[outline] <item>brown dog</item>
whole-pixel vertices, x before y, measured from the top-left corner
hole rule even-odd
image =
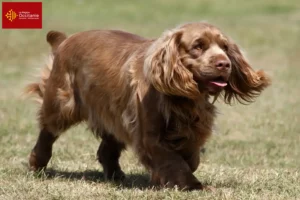
[[[121,179],[124,175],[118,162],[121,152],[127,145],[132,147],[142,163],[151,173],[151,181],[160,185],[177,186],[182,189],[203,189],[202,185],[193,174],[199,164],[199,157],[200,149],[211,134],[215,113],[215,107],[209,100],[210,96],[217,98],[219,94],[223,95],[225,103],[230,103],[234,98],[241,102],[252,102],[270,83],[263,71],[255,72],[247,62],[236,44],[215,27],[206,23],[189,23],[164,33],[160,38],[152,40],[146,39],[133,34],[120,31],[97,30],[78,33],[67,38],[63,33],[52,31],[47,34],[47,41],[52,46],[53,62],[45,70],[40,82],[31,84],[27,88],[28,93],[37,93],[41,98],[42,105],[39,112],[40,134],[36,144],[31,153],[29,162],[32,169],[37,170],[44,169],[51,157],[53,143],[65,130],[82,121],[86,121],[93,132],[103,139],[97,153],[99,161],[103,166],[106,179]]]

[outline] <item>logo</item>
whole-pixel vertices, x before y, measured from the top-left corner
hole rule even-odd
[[[42,28],[42,2],[2,2],[2,28],[5,29],[38,29]]]
[[[7,12],[5,16],[6,16],[8,20],[12,22],[18,15],[17,16],[16,12],[14,12],[11,8],[11,10]]]

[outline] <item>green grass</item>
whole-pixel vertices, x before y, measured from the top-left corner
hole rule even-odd
[[[1,30],[0,39],[0,179],[0,199],[300,199],[300,150],[299,146],[300,136],[300,67],[300,3],[296,0],[257,0],[247,1],[227,0],[143,1],[95,1],[64,1],[52,0],[43,2],[43,30]],[[122,185],[104,182],[101,166],[96,161],[96,153],[99,143],[84,125],[71,129],[55,143],[53,157],[49,164],[49,170],[44,174],[37,175],[28,171],[27,166],[28,155],[36,140],[38,133],[36,118],[37,105],[20,97],[22,89],[31,78],[31,74],[35,72],[34,68],[43,67],[44,57],[50,50],[45,40],[46,33],[53,29],[63,31],[69,34],[83,30],[103,28],[108,29],[122,29],[148,37],[158,37],[164,30],[185,22],[205,20],[218,26],[242,46],[254,67],[264,69],[273,78],[273,83],[254,104],[246,106],[238,105],[230,106],[218,101],[219,114],[216,125],[216,132],[206,146],[207,150],[202,159],[200,167],[195,173],[201,181],[216,188],[213,192],[202,191],[182,192],[175,189],[167,189],[155,190],[149,186],[147,173],[130,150],[122,153],[121,164],[128,177]]]

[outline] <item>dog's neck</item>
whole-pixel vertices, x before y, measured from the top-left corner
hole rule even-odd
[[[172,117],[178,118],[185,121],[190,122],[197,118],[201,112],[214,112],[214,107],[209,101],[209,96],[207,95],[201,95],[198,99],[194,100],[183,97],[175,96],[161,95],[161,102],[165,102],[159,105],[161,105],[160,111],[161,110],[164,116],[167,120],[171,118]]]

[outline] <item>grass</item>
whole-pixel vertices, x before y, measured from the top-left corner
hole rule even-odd
[[[300,136],[300,100],[299,96],[300,58],[300,3],[296,0],[283,1],[279,0],[251,1],[222,0],[148,1],[86,1],[82,0],[66,1],[51,0],[43,2],[43,30],[1,30],[0,39],[0,182],[0,199],[175,199],[300,199],[300,150],[299,146]],[[30,78],[30,74],[43,65],[43,58],[50,51],[45,39],[46,32],[52,29],[63,31],[69,34],[84,30],[101,28],[110,29],[122,29],[148,37],[158,37],[164,30],[185,22],[205,20],[218,26],[239,43],[246,51],[250,61],[256,69],[261,68],[271,75],[273,82],[272,87],[268,88],[256,102],[247,106],[238,105],[230,106],[218,101],[219,114],[216,125],[216,132],[206,146],[207,150],[203,156],[201,164],[195,174],[203,182],[216,188],[213,192],[202,191],[182,192],[175,189],[167,189],[155,190],[149,186],[147,174],[130,150],[122,154],[121,165],[128,176],[124,183],[120,185],[103,181],[102,169],[96,160],[96,151],[99,143],[87,129],[82,125],[70,130],[55,143],[53,157],[45,174],[34,174],[28,171],[27,166],[28,155],[36,140],[38,133],[35,113],[38,106],[20,97],[21,91]]]

